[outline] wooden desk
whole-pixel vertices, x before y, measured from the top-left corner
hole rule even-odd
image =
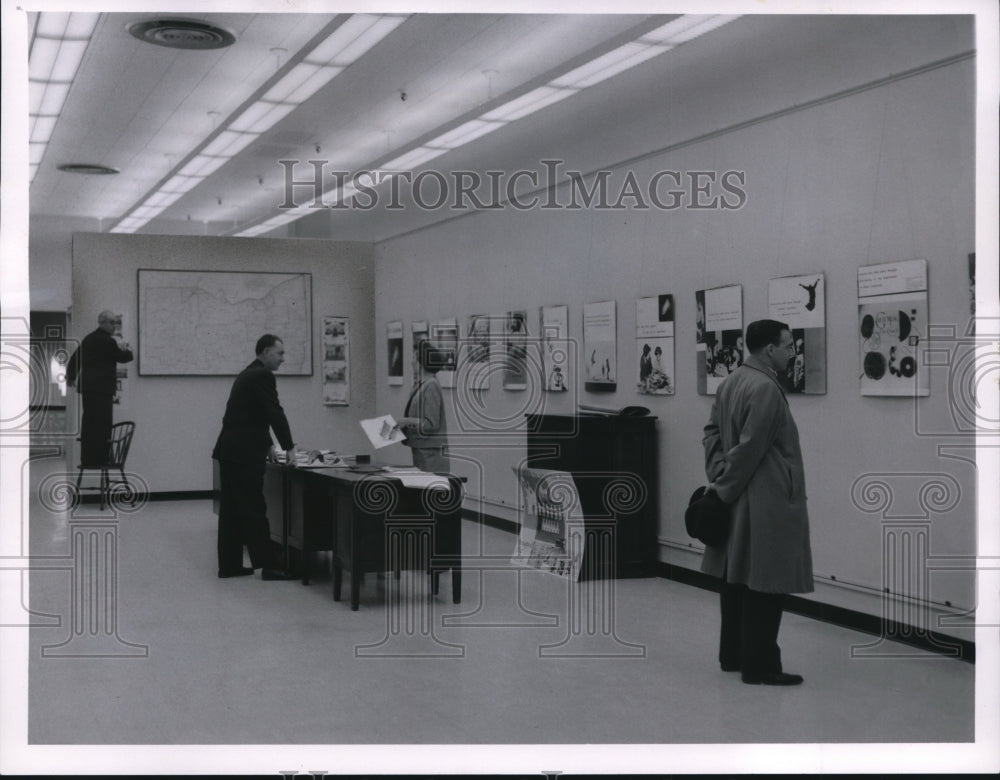
[[[286,549],[297,549],[302,553],[303,584],[309,583],[309,566],[313,551],[332,550],[333,599],[339,602],[344,568],[350,572],[351,610],[358,610],[361,575],[369,571],[420,569],[430,572],[433,592],[437,594],[439,574],[444,570],[451,570],[453,602],[461,603],[461,478],[449,477],[450,490],[409,488],[387,473],[360,473],[338,468],[304,469],[269,463],[268,480],[272,486],[277,478],[283,486],[281,535]],[[269,515],[275,520],[277,514],[268,503]]]

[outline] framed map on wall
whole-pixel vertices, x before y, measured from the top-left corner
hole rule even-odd
[[[144,376],[169,375],[235,376],[253,360],[256,340],[267,332],[282,338],[286,359],[276,373],[283,375],[312,375],[311,273],[229,272],[138,269],[138,374]]]

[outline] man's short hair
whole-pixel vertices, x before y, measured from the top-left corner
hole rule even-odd
[[[265,334],[260,337],[256,343],[255,354],[260,355],[268,348],[273,346],[277,343],[282,341],[279,337],[273,334]]]
[[[750,353],[756,353],[770,344],[780,345],[782,331],[790,330],[788,325],[779,321],[768,319],[762,319],[750,323],[746,330],[746,346]]]
[[[98,320],[99,324],[103,324],[106,322],[117,323],[119,320],[119,316],[110,310],[103,310],[98,316]]]

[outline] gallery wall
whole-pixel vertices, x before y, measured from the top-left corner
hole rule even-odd
[[[880,615],[893,601],[974,608],[972,578],[940,567],[928,577],[929,564],[891,546],[902,534],[932,558],[975,553],[976,469],[954,416],[956,385],[950,367],[970,318],[967,255],[974,250],[974,60],[968,57],[896,78],[905,68],[972,49],[971,24],[928,19],[878,40],[844,35],[790,69],[771,62],[727,76],[723,97],[712,91],[685,95],[683,119],[669,112],[676,132],[665,140],[656,112],[669,113],[659,101],[651,101],[650,117],[632,116],[599,140],[619,160],[643,183],[660,171],[744,171],[746,202],[736,209],[503,209],[473,213],[376,244],[376,406],[401,415],[411,378],[409,363],[402,388],[387,384],[386,325],[401,319],[409,351],[411,321],[456,317],[465,331],[468,315],[526,309],[531,333],[537,335],[539,306],[567,304],[570,339],[582,344],[583,304],[605,300],[617,301],[618,386],[613,394],[584,393],[581,361],[570,367],[571,392],[543,395],[544,411],[569,414],[579,402],[616,408],[641,403],[657,415],[660,459],[658,554],[662,561],[697,569],[701,550],[684,532],[683,511],[693,489],[704,482],[701,438],[713,398],[696,393],[695,290],[741,284],[744,322],[768,316],[768,279],[801,274],[825,273],[827,389],[824,395],[789,397],[801,435],[806,471],[817,587],[814,599]],[[930,319],[943,343],[930,371],[930,397],[915,399],[861,397],[857,286],[858,267],[917,258],[928,261]],[[504,391],[497,375],[488,390],[473,395],[446,390],[455,469],[468,476],[468,506],[517,521],[517,491],[512,469],[524,459],[524,434],[508,429],[534,402],[530,393]],[[676,322],[676,393],[666,398],[636,393],[635,299],[663,293],[674,294]],[[487,411],[503,434],[462,431],[460,402]],[[850,73],[856,84],[828,89],[831,72]],[[879,596],[892,577],[890,602]],[[883,561],[895,555],[891,573]],[[944,633],[961,633],[953,623]],[[635,154],[667,148],[662,154]]]
[[[152,269],[200,271],[258,271],[312,274],[313,376],[276,376],[279,395],[297,445],[309,449],[330,448],[342,453],[369,452],[369,446],[357,422],[374,411],[370,390],[374,381],[372,319],[373,272],[370,245],[350,242],[81,233],[73,237],[71,337],[79,339],[94,329],[98,312],[107,308],[123,313],[123,336],[137,355],[137,269]],[[115,420],[130,419],[138,423],[127,469],[141,476],[152,492],[199,491],[212,489],[211,452],[220,428],[233,376],[139,376],[134,361],[129,368],[123,406],[115,410]],[[350,406],[324,406],[322,382],[322,319],[325,315],[350,318],[351,392]],[[254,339],[231,347],[245,357],[244,366],[254,360]],[[199,350],[198,343],[177,343],[177,350]],[[279,334],[291,341],[295,334]]]

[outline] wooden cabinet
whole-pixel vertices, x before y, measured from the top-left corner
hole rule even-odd
[[[594,415],[531,415],[527,415],[527,445],[528,467],[569,471],[576,485],[587,532],[587,541],[581,577],[637,577],[654,575],[657,560],[658,494],[658,470],[656,418]]]

